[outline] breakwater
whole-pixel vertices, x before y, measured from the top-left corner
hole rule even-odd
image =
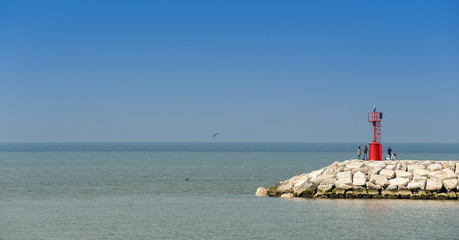
[[[280,182],[274,186],[268,189],[261,187],[257,189],[256,196],[286,197],[329,198],[378,198],[395,199],[399,198],[404,199],[433,199],[444,200],[451,199],[458,200],[458,193],[459,161],[430,161],[408,160],[378,161],[348,160],[342,162],[335,162],[329,166],[307,173],[302,174]]]

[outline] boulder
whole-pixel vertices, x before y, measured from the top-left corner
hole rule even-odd
[[[282,198],[290,198],[294,197],[294,194],[290,193],[285,193],[280,196]]]
[[[400,162],[397,160],[387,160],[385,161],[386,165],[396,165]]]
[[[434,178],[442,180],[449,179],[454,179],[458,177],[456,175],[451,169],[447,168],[448,169],[443,169],[439,171],[433,172],[432,171],[429,175],[430,178]]]
[[[456,189],[457,185],[458,187],[458,182],[459,180],[457,179],[445,179],[447,180],[443,180],[443,184],[445,188],[448,191],[452,191],[450,190]]]
[[[427,169],[429,172],[433,172],[438,171],[442,169],[442,165],[440,164],[431,164],[427,166]]]
[[[276,192],[279,194],[291,192],[293,191],[293,186],[290,181],[286,181],[279,183],[276,187]]]
[[[385,161],[372,161],[368,163],[368,167],[373,168],[379,167],[384,168],[386,165]]]
[[[320,175],[324,172],[324,169],[319,169],[321,170],[316,170],[311,172],[311,173],[308,174],[311,179],[315,178]]]
[[[391,170],[395,170],[396,169],[396,165],[386,165],[385,169]]]
[[[357,172],[353,175],[353,180],[352,184],[355,186],[365,186],[367,181],[366,176],[365,174],[359,171]]]
[[[344,171],[346,172],[341,172],[337,173],[336,178],[338,179],[347,178],[352,179],[352,172],[350,171]]]
[[[395,179],[390,179],[389,182],[390,185],[389,186],[393,185],[394,186],[405,186],[411,181],[407,178],[393,178]]]
[[[421,164],[427,167],[428,165],[432,164],[432,161],[420,161],[419,164]]]
[[[407,187],[411,190],[425,190],[426,183],[427,179],[427,177],[418,176],[414,176],[412,180],[408,183]]]
[[[395,177],[395,172],[392,170],[384,169],[380,171],[379,175],[386,177],[387,179],[391,179]]]
[[[327,185],[330,184],[334,185],[336,181],[336,179],[334,178],[330,178],[326,179],[320,182],[322,183],[319,184],[323,185]]]
[[[382,188],[382,186],[380,185],[374,184],[370,182],[368,182],[367,185],[367,189],[370,190],[381,190]]]
[[[339,179],[335,182],[335,184],[336,188],[341,189],[347,190],[352,188],[352,180],[349,178],[341,178]]]
[[[376,174],[380,174],[379,173],[382,169],[382,167],[378,167],[380,166],[376,167],[370,168],[368,170],[368,175]]]
[[[413,173],[413,176],[423,176],[428,177],[430,172],[428,170],[422,169],[414,169],[412,173]]]
[[[309,174],[303,174],[295,176],[288,180],[289,181],[290,181],[292,185],[294,185],[299,181],[301,181],[305,179],[306,177],[306,180],[309,176]]]
[[[295,185],[293,188],[293,193],[298,196],[302,194],[304,191],[309,190],[315,190],[315,189],[317,185],[309,182],[304,182],[303,184],[299,185]]]
[[[298,187],[308,182],[310,182],[311,178],[309,175],[307,175],[303,177],[297,180],[297,181],[294,185],[294,187]]]
[[[335,175],[333,174],[325,174],[323,175],[318,176],[315,178],[311,179],[311,182],[315,184],[320,185],[320,184],[322,181],[330,178],[335,179]]]
[[[424,165],[412,164],[411,165],[407,165],[407,170],[408,172],[412,172],[416,169],[425,169],[426,167]]]
[[[370,183],[381,186],[381,187],[385,188],[389,185],[389,181],[388,180],[385,176],[379,175],[373,174],[375,175],[371,175],[370,179]]]
[[[398,185],[391,185],[393,184],[390,185],[384,190],[389,191],[394,191],[392,192],[398,191]]]
[[[442,187],[443,187],[442,180],[438,179],[427,179],[426,188],[427,191],[432,191],[437,192],[441,191]]]
[[[353,185],[352,184],[352,179],[350,178],[342,178],[338,179],[335,183],[336,185],[341,184]]]
[[[327,192],[331,190],[333,190],[331,189],[335,186],[332,184],[322,184],[324,185],[319,185],[317,188],[318,193],[319,191],[323,192]]]
[[[401,162],[402,163],[397,164],[397,170],[401,170],[406,171],[407,169],[407,167],[405,163]]]
[[[350,169],[356,169],[361,168],[365,165],[365,161],[360,161],[356,160],[358,161],[354,161],[348,164],[347,165],[346,167]]]
[[[458,174],[459,174],[459,162],[455,164],[455,173]]]
[[[256,191],[256,194],[254,195],[261,197],[269,196],[267,194],[267,189],[263,187],[259,187]]]
[[[452,161],[446,161],[448,162],[443,162],[442,165],[443,169],[447,169],[445,168],[451,169],[454,173],[455,169],[455,163]]]
[[[411,178],[413,174],[410,172],[408,172],[400,170],[396,170],[395,173],[396,178],[406,178],[410,179]]]

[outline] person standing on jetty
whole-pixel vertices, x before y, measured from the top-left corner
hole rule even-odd
[[[366,146],[364,146],[363,153],[363,160],[367,160],[367,154],[368,150]]]
[[[391,159],[392,155],[392,151],[391,146],[390,148],[389,146],[387,151],[389,159]]]
[[[358,146],[357,155],[359,160],[360,160],[361,152],[361,148],[362,147]]]

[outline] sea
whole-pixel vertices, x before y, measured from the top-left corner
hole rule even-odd
[[[178,143],[132,143],[0,143],[0,239],[221,239],[459,239],[459,201],[449,200],[319,199],[256,197],[255,192],[259,186],[268,188],[293,176],[319,169],[335,162],[356,158],[357,146],[363,147],[364,143],[230,143],[226,142]],[[383,144],[383,150],[390,146],[399,159],[424,160],[459,160],[459,144],[395,143]]]

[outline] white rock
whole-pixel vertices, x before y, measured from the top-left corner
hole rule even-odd
[[[443,180],[443,184],[445,187],[447,191],[449,191],[456,188],[458,186],[458,182],[459,180],[457,179],[445,179],[447,180]]]
[[[255,195],[260,197],[264,197],[267,196],[267,189],[263,187],[259,187],[256,191],[256,194]]]
[[[398,190],[398,186],[396,185],[392,185],[392,184],[388,186],[385,190],[392,191],[397,191]]]
[[[368,173],[368,175],[376,174],[380,174],[379,173],[382,169],[382,167],[372,167],[374,168],[369,168]]]
[[[292,185],[294,185],[298,183],[298,182],[308,178],[309,174],[303,174],[301,175],[295,176],[288,180],[289,181],[290,181]]]
[[[455,164],[457,164],[453,161],[449,161],[445,163],[446,167],[444,168],[448,168],[451,169],[454,173],[455,169]]]
[[[284,181],[283,183],[282,181],[278,187],[277,185],[276,192],[281,193],[289,192],[292,191],[293,186],[290,181]]]
[[[302,185],[298,185],[293,187],[293,192],[298,195],[304,191],[305,190],[311,188],[316,188],[314,187],[317,186],[312,183],[308,182],[304,182]],[[277,192],[279,192],[278,189]]]
[[[325,192],[325,191],[329,191],[333,188],[334,184],[322,184],[323,185],[319,185],[317,188],[317,189]]]
[[[429,176],[429,172],[430,173],[428,170],[422,169],[414,169],[413,171],[413,175],[416,176],[425,176],[425,177]]]
[[[406,164],[401,162],[401,163],[398,164],[396,169],[399,170],[407,171],[406,170]]]
[[[394,178],[389,180],[389,184],[395,186],[405,186],[411,181],[407,178]]]
[[[373,185],[374,184],[381,186],[384,188],[385,188],[389,185],[389,181],[388,180],[385,176],[373,174],[372,176],[371,174],[370,181]]]
[[[425,183],[427,179],[427,177],[425,176],[413,176],[412,181],[419,182],[423,182]]]
[[[423,165],[411,164],[412,165],[407,165],[407,170],[408,172],[412,172],[416,169],[423,169],[427,168]]]
[[[294,187],[297,187],[302,185],[306,182],[310,182],[310,179],[312,179],[308,176],[306,176],[302,178],[297,181],[294,185]]]
[[[337,173],[336,178],[338,179],[347,178],[351,179],[352,177],[352,173],[351,171],[347,171],[345,172],[341,172]]]
[[[459,162],[455,164],[455,173],[458,174],[459,174]]]
[[[334,186],[338,189],[348,190],[353,188],[353,187],[352,185],[342,184],[337,184]]]
[[[380,171],[379,175],[386,177],[387,179],[391,179],[395,177],[395,172],[392,170],[384,169]]]
[[[349,178],[341,178],[339,179],[335,182],[335,184],[336,188],[341,189],[351,189],[352,187],[352,180]]]
[[[385,169],[391,170],[395,170],[396,169],[396,165],[386,165]]]
[[[353,162],[352,162],[346,165],[348,166],[345,167],[352,169],[360,168],[364,166],[365,164],[365,162],[363,161],[355,161]]]
[[[434,178],[442,180],[449,179],[454,179],[458,177],[456,175],[451,169],[447,168],[442,170],[430,173],[429,176],[430,178]]]
[[[441,190],[443,185],[441,180],[439,179],[427,179],[426,190],[431,191],[439,191]]]
[[[414,179],[408,183],[407,187],[411,190],[424,190],[426,185],[426,181],[427,179],[428,178],[424,177],[423,181],[415,180]]]
[[[431,164],[429,165],[428,165],[427,169],[429,172],[433,172],[438,171],[442,169],[442,165],[440,164]]]
[[[318,176],[315,178],[311,179],[311,182],[316,184],[319,185],[322,181],[327,179],[332,178],[333,178],[334,180],[335,176],[334,174],[326,174]]]
[[[331,184],[334,185],[336,181],[336,179],[334,178],[330,178],[326,179],[320,182],[322,183],[319,184],[323,185],[327,185]]]
[[[427,167],[428,165],[432,164],[432,161],[420,161],[419,164],[421,164]]]
[[[311,172],[309,175],[311,178],[314,178],[318,176],[323,173],[324,170],[322,169],[318,170],[316,170]]]
[[[352,185],[352,181],[351,178],[342,178],[338,179],[335,183],[335,185],[341,184]]]
[[[365,186],[366,184],[366,175],[363,173],[359,171],[357,172],[353,175],[353,185],[356,186]]]
[[[367,185],[367,189],[370,190],[380,190],[382,187],[379,185],[374,184],[370,182],[368,182]]]
[[[285,193],[280,196],[282,198],[293,198],[294,196],[294,194],[292,193]]]
[[[379,167],[384,168],[386,165],[385,161],[370,161],[368,164],[369,167],[372,168]]]
[[[413,174],[410,172],[408,172],[400,170],[396,170],[395,172],[396,178],[406,178],[410,179],[411,178]]]

